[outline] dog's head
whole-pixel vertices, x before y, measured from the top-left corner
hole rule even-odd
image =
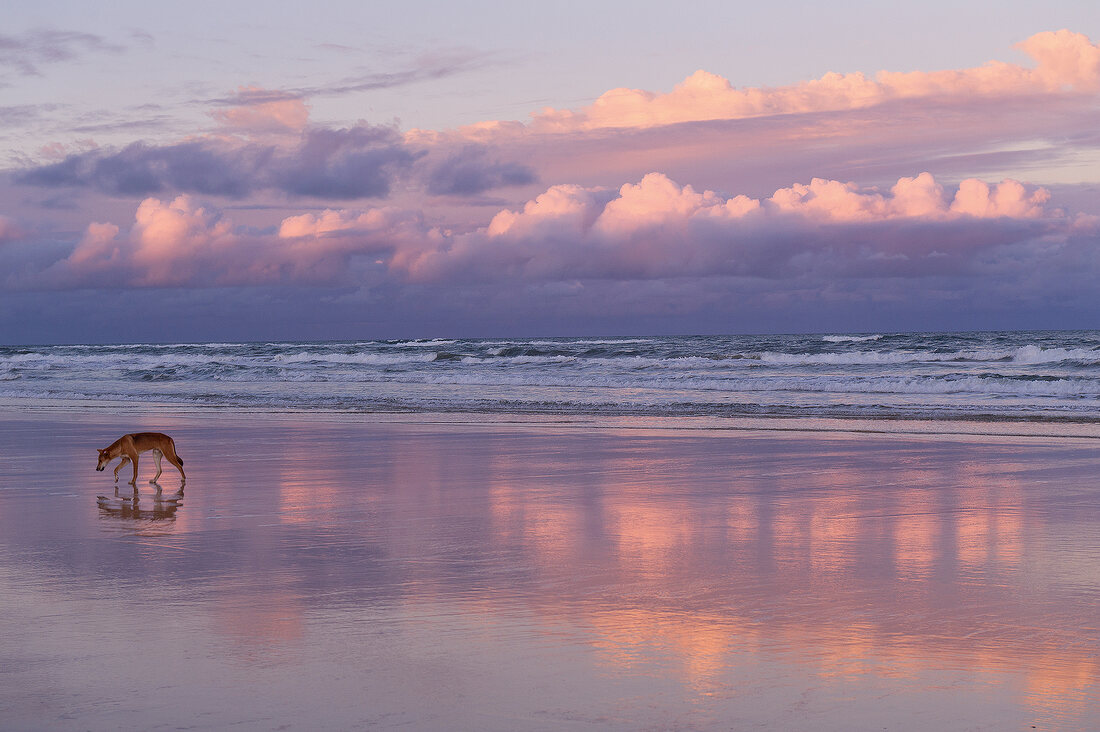
[[[108,448],[98,450],[98,463],[96,469],[98,471],[103,471],[111,459]]]

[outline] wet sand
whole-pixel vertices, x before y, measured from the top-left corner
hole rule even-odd
[[[607,427],[552,424],[467,424],[327,415],[131,414],[30,409],[0,415],[0,728],[7,730],[205,729],[626,730],[655,729],[1080,730],[1096,726],[1100,705],[1100,441],[1093,439]],[[153,486],[140,482],[137,504],[115,501],[111,471],[94,473],[96,451],[127,431],[160,430],[173,434],[189,475],[183,499],[157,501]],[[177,491],[179,476],[165,463],[161,499]],[[153,475],[149,457],[141,462],[142,482]]]

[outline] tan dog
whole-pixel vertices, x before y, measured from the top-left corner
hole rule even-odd
[[[121,461],[114,471],[115,479],[117,483],[119,470],[129,463],[133,464],[133,476],[129,484],[136,486],[138,471],[138,457],[141,452],[152,451],[156,463],[157,471],[150,483],[155,483],[161,474],[161,457],[167,457],[170,463],[178,469],[181,475],[181,486],[185,483],[186,477],[182,466],[183,460],[176,454],[174,442],[169,436],[161,433],[144,432],[124,435],[106,448],[100,450],[96,471],[103,471],[109,462],[117,457],[121,457]]]

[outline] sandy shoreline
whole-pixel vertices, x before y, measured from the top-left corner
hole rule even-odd
[[[245,416],[267,420],[303,420],[340,423],[570,426],[585,429],[643,430],[752,431],[809,433],[822,432],[844,432],[874,434],[1061,438],[1100,439],[1100,423],[1085,421],[1023,420],[975,421],[956,419],[935,420],[798,417],[733,417],[637,416],[487,412],[373,412],[312,409],[280,409],[268,407],[249,409],[134,401],[44,399],[21,397],[0,397],[0,412],[19,414],[85,415],[92,414],[127,416],[142,419],[160,419],[163,415],[230,421]]]
[[[1092,439],[1028,436],[681,428],[639,423],[565,424],[529,419],[465,422],[453,417],[160,412],[132,404],[123,412],[23,406],[0,416],[0,675],[0,717],[10,729],[148,729],[160,726],[260,729],[613,729],[716,728],[1079,729],[1100,716],[1100,632],[1094,617],[1100,594],[1100,456]],[[173,434],[189,474],[184,498],[174,507],[140,483],[138,505],[97,505],[96,494],[114,495],[109,473],[94,473],[95,450],[127,430],[159,429]],[[176,491],[178,476],[166,469],[162,496]]]

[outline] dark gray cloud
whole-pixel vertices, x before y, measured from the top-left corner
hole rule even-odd
[[[90,53],[118,53],[125,50],[123,46],[106,41],[103,37],[85,32],[47,29],[37,29],[18,34],[0,34],[0,69],[9,69],[26,76],[41,76],[40,66],[46,64],[70,61]]]
[[[258,146],[219,150],[206,143],[194,142],[161,147],[149,146],[143,143],[134,143],[116,152],[89,151],[70,155],[60,162],[32,169],[16,176],[16,182],[45,187],[89,187],[109,194],[142,196],[172,190],[236,197],[244,196],[256,182],[254,177],[272,153],[271,149]]]
[[[427,159],[427,150],[409,145],[393,127],[362,124],[350,128],[334,129],[316,127],[305,130],[292,148],[261,143],[206,139],[159,146],[137,141],[121,149],[99,149],[71,154],[59,162],[29,168],[14,174],[15,183],[50,188],[87,188],[111,195],[140,196],[164,193],[193,193],[239,199],[264,190],[274,190],[293,196],[340,201],[386,197],[399,177],[421,181],[432,194],[473,196],[495,188],[530,184],[537,178],[530,166],[499,159],[483,146],[466,145],[437,162]],[[423,157],[426,162],[414,170],[414,163]]]
[[[288,150],[256,143],[235,144],[218,141],[192,141],[163,146],[134,143],[120,150],[96,150],[73,154],[59,162],[26,170],[16,175],[16,183],[46,187],[83,187],[114,195],[142,196],[170,191],[240,198],[260,190],[272,189],[293,195],[344,200],[386,196],[396,175],[410,166],[418,155],[404,144],[397,132],[387,127],[361,125],[340,130],[316,129],[304,133],[298,145]]]
[[[495,188],[532,184],[538,179],[533,169],[517,162],[495,160],[484,146],[467,145],[430,168],[426,182],[427,192],[438,195],[476,195]]]
[[[341,130],[314,129],[307,132],[300,146],[294,154],[277,160],[273,178],[274,187],[293,195],[342,200],[386,196],[389,192],[394,176],[411,165],[418,155],[403,144],[398,133],[389,128],[363,125]]]

